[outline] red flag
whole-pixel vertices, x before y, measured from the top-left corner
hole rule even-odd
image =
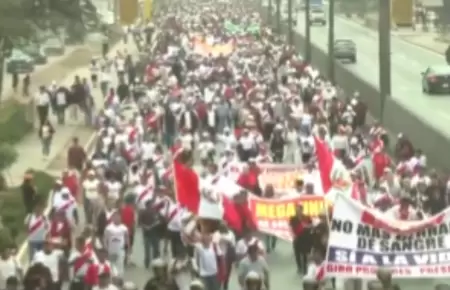
[[[234,202],[224,195],[222,196],[222,200],[224,211],[224,221],[226,221],[227,225],[232,229],[239,232],[242,231],[242,221],[240,216],[236,208],[236,204]]]
[[[187,167],[176,160],[174,160],[173,165],[173,172],[175,183],[177,200],[179,204],[187,209],[193,213],[197,214],[200,202],[199,180],[197,175],[192,169]]]
[[[318,160],[318,165],[321,178],[322,187],[325,194],[332,188],[331,174],[334,162],[334,158],[333,154],[329,149],[325,142],[319,139],[318,137],[314,136],[317,160]]]

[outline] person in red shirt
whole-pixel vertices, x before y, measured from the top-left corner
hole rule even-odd
[[[50,223],[49,238],[57,244],[57,246],[63,249],[67,253],[71,250],[71,227],[69,222],[67,219],[64,211],[54,211]]]
[[[254,158],[250,158],[248,163],[248,167],[239,177],[237,181],[237,184],[246,189],[259,196],[261,196],[262,191],[261,190],[259,184],[258,178],[260,173],[260,170],[256,163],[256,161]]]
[[[136,220],[135,219],[135,207],[132,200],[127,200],[127,198],[124,199],[126,199],[124,204],[121,208],[121,218],[122,222],[128,229],[130,240],[128,252],[131,252],[132,248],[131,250],[134,240],[134,232]],[[127,257],[126,260],[127,262]]]
[[[98,261],[95,262],[97,263],[91,263],[88,268],[85,276],[84,279],[86,286],[91,287],[95,286],[99,284],[99,279],[102,275],[106,275],[111,276],[115,274],[111,265],[107,259],[107,251],[104,249],[99,249],[97,252],[97,257]]]
[[[311,232],[312,222],[310,218],[304,215],[302,205],[298,205],[296,209],[296,215],[290,218],[289,223],[291,229],[294,237],[293,245],[293,249],[298,272],[301,273],[306,274],[308,265],[307,262],[307,257],[310,252],[312,244],[312,239]]]
[[[383,148],[381,149],[376,152],[374,152],[372,156],[372,160],[374,168],[374,174],[377,180],[378,180],[383,176],[385,169],[391,166],[392,162],[390,158]]]
[[[73,170],[69,169],[64,171],[62,177],[62,181],[64,186],[68,188],[73,197],[78,201],[79,195],[78,197],[79,189],[79,183],[77,173]]]

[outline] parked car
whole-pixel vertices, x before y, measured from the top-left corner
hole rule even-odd
[[[44,48],[39,45],[35,43],[30,43],[21,49],[24,53],[28,55],[34,59],[34,63],[39,65],[48,63],[47,62],[47,58],[48,59]]]
[[[6,59],[6,68],[7,72],[12,74],[15,73],[30,73],[34,71],[34,67],[35,63],[33,58],[26,54],[22,51],[17,49],[13,49],[10,57]]]
[[[49,56],[52,55],[63,55],[65,51],[65,46],[64,41],[56,37],[51,37],[46,40],[44,44],[45,53]]]

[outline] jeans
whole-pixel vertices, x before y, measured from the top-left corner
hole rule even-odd
[[[210,275],[212,276],[207,276],[201,277],[204,287],[204,290],[219,290],[221,289],[221,285],[219,279],[217,275]]]
[[[108,93],[109,83],[104,81],[100,82],[100,87],[102,94],[103,98],[105,98],[106,97]]]
[[[265,235],[265,244],[267,252],[270,252],[275,249],[277,241],[277,238],[275,236],[269,235]]]
[[[149,269],[150,263],[152,260],[160,257],[160,242],[161,238],[159,232],[151,229],[147,230],[143,229],[142,232],[143,239],[144,253],[144,266]]]
[[[58,106],[56,109],[57,118],[58,122],[58,124],[63,125],[65,122],[65,106]]]
[[[43,241],[29,241],[29,259],[31,262],[33,258],[35,253],[43,249],[44,247],[45,242]]]
[[[43,138],[41,139],[42,147],[42,154],[45,156],[49,156],[51,149],[51,143],[52,139],[50,138]]]

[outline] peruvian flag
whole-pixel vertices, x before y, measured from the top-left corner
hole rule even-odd
[[[333,166],[335,162],[334,156],[327,145],[324,140],[320,140],[317,136],[314,136],[315,147],[316,151],[316,156],[318,161],[318,165],[323,189],[324,193],[328,193],[332,187],[332,182],[331,177]]]
[[[232,229],[240,230],[242,222],[241,222],[233,201],[224,195],[216,195],[211,189],[211,195],[207,196],[200,192],[200,181],[196,172],[192,169],[187,167],[183,164],[176,160],[173,160],[173,172],[174,176],[177,200],[180,205],[201,218],[215,220],[225,220]]]
[[[317,160],[323,191],[327,199],[333,202],[335,200],[337,193],[342,193],[356,200],[360,200],[362,195],[365,195],[356,184],[352,182],[349,172],[341,162],[340,160],[336,159],[333,153],[325,142],[326,141],[321,140],[316,136],[314,136]]]

